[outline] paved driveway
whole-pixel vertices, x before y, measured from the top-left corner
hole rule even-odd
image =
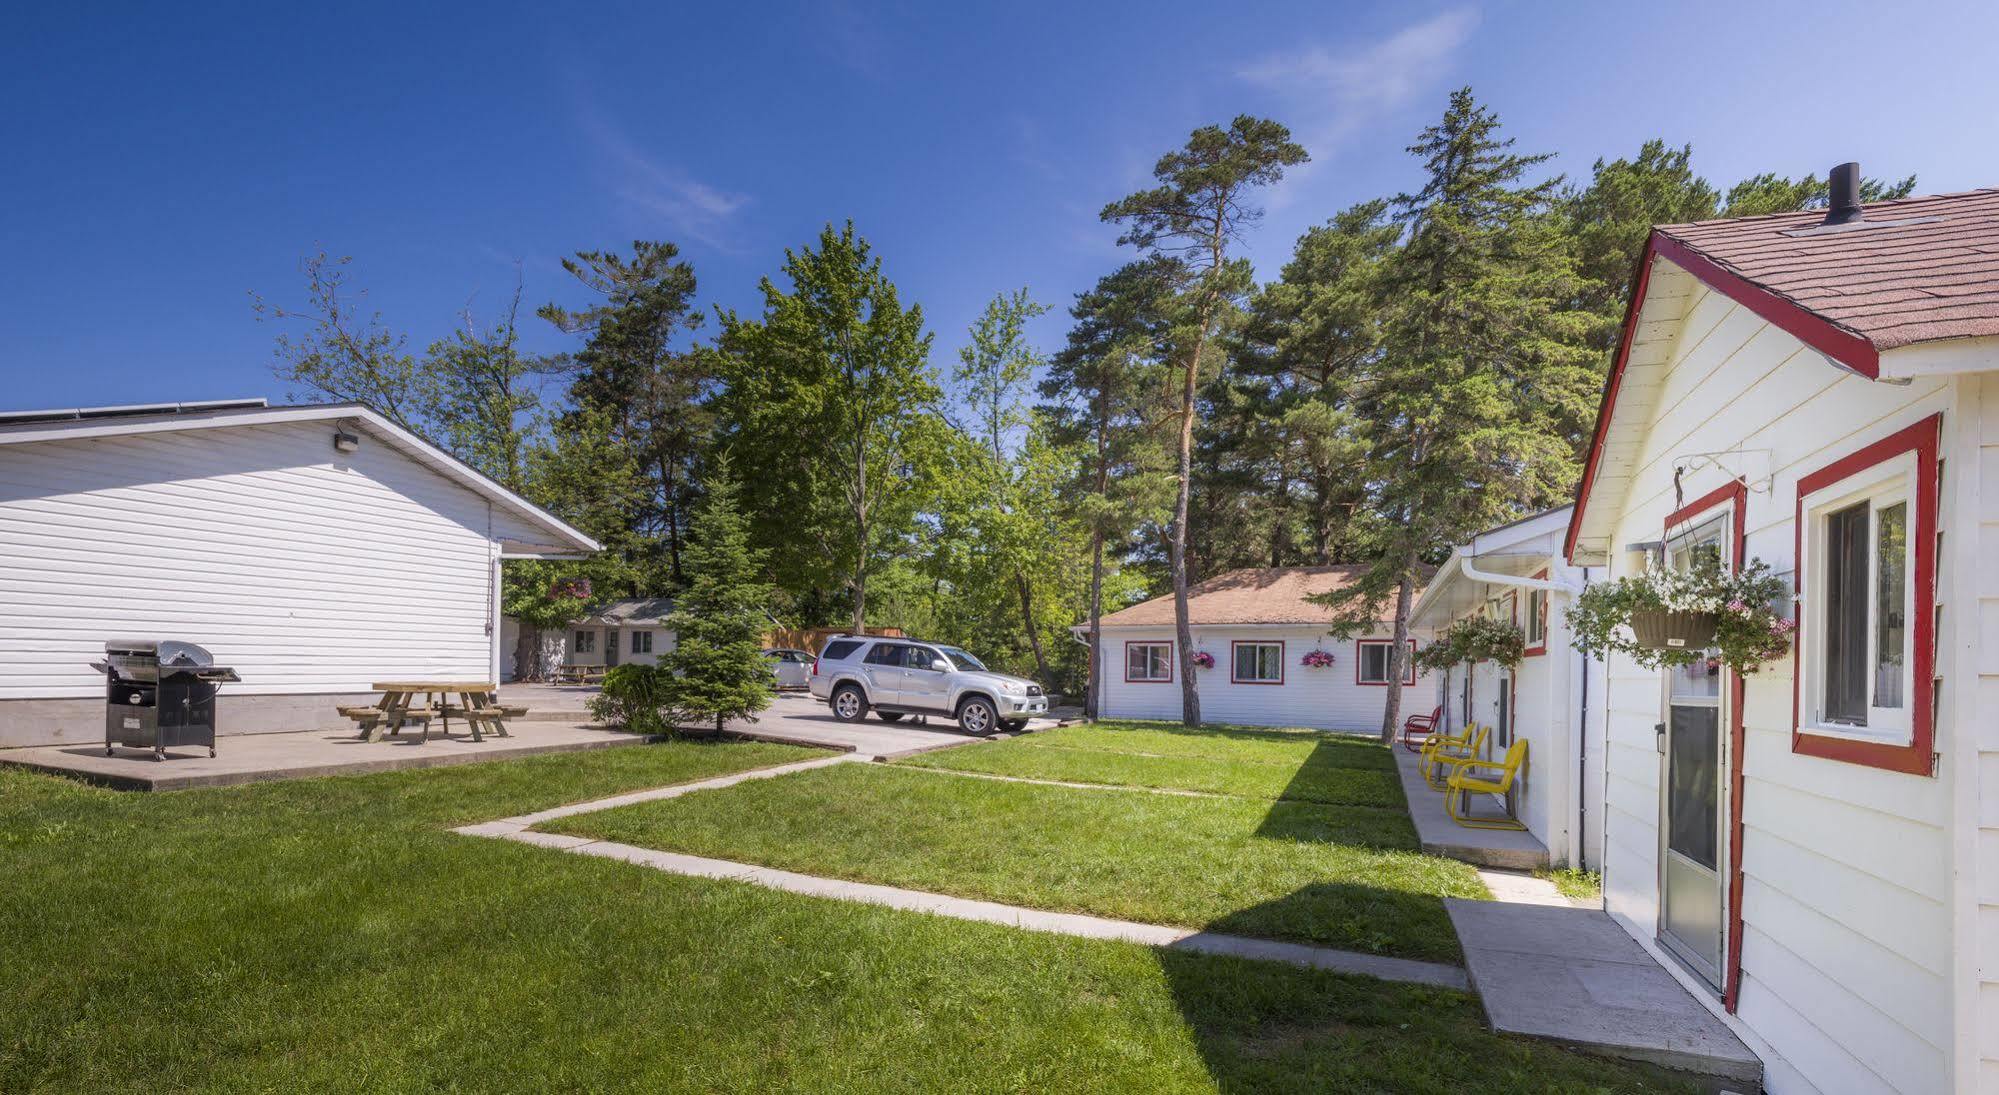
[[[763,739],[847,749],[879,756],[891,756],[983,740],[961,732],[953,721],[932,716],[926,726],[914,725],[911,716],[893,725],[871,715],[857,723],[844,723],[835,719],[826,705],[805,693],[780,693],[771,707],[762,713],[756,722],[731,722],[729,730]],[[1029,731],[1059,725],[1057,720],[1039,719],[1028,722]]]

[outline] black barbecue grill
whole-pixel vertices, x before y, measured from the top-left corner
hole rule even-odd
[[[156,759],[164,760],[168,747],[205,746],[215,756],[215,699],[219,684],[241,680],[232,668],[215,665],[210,652],[195,643],[172,640],[119,640],[106,643],[104,660],[90,665],[106,676],[106,754],[111,755],[117,746],[151,749]]]

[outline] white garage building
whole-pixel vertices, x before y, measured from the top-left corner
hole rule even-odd
[[[355,404],[273,407],[254,401],[0,414],[0,747],[103,739],[104,681],[88,664],[102,656],[107,639],[168,638],[196,642],[242,675],[218,700],[218,730],[234,733],[344,726],[333,706],[366,697],[373,681],[396,677],[497,680],[500,670],[500,559],[578,557],[598,549],[588,537],[366,407]]]
[[[1196,652],[1213,658],[1212,668],[1196,667],[1203,719],[1212,722],[1378,732],[1391,683],[1386,675],[1391,631],[1385,624],[1366,636],[1339,641],[1330,635],[1334,611],[1306,598],[1344,587],[1359,573],[1359,567],[1324,566],[1236,569],[1193,585],[1188,595]],[[1181,715],[1180,674],[1189,670],[1175,649],[1174,599],[1168,594],[1105,616],[1101,622],[1102,718],[1178,720]],[[1437,703],[1435,684],[1406,661],[1402,711],[1428,714]],[[1332,656],[1331,665],[1307,665],[1304,658],[1315,651]]]

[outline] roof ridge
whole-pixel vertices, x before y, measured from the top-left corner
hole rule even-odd
[[[1776,221],[1780,218],[1799,217],[1815,217],[1823,219],[1825,209],[1804,209],[1781,212],[1734,217],[1724,216],[1686,222],[1675,222],[1653,225],[1655,231],[1680,228],[1691,228],[1715,225],[1742,225]],[[1988,194],[1999,196],[1999,187],[1978,187],[1968,190],[1909,196],[1864,203],[1861,208],[1865,212],[1906,204],[1945,199],[1958,199]]]

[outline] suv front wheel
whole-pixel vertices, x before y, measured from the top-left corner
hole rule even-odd
[[[864,718],[868,710],[868,705],[861,690],[853,685],[842,685],[834,692],[830,705],[835,716],[841,722],[856,722]]]
[[[958,713],[958,721],[961,728],[968,733],[978,736],[985,736],[995,732],[999,721],[997,712],[992,702],[981,697],[974,697],[965,701],[960,707]]]

